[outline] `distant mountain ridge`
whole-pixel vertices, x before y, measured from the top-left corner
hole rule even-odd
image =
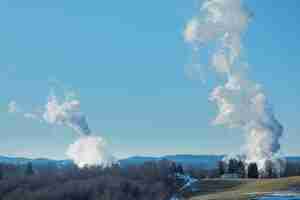
[[[190,155],[184,154],[182,155],[170,155],[159,157],[149,157],[137,156],[131,157],[124,159],[119,160],[120,164],[123,165],[134,165],[141,164],[148,161],[156,161],[160,160],[165,159],[176,162],[176,163],[180,163],[186,166],[190,166],[208,168],[216,167],[218,162],[223,159],[224,155]]]
[[[127,158],[119,160],[120,165],[123,166],[136,165],[140,165],[145,162],[152,161],[158,161],[164,159],[170,160],[175,162],[180,163],[185,166],[189,166],[207,168],[212,168],[217,167],[218,162],[224,158],[224,155],[192,155],[184,154],[182,155],[168,155],[159,157],[139,156],[134,156]],[[48,165],[59,167],[73,165],[73,162],[70,160],[57,160],[41,158],[37,159],[33,159],[20,157],[12,157],[0,156],[0,163],[19,165],[24,165],[30,162],[35,166],[40,167]],[[287,161],[292,162],[300,162],[300,156],[286,156]]]
[[[24,165],[30,162],[34,164],[32,165],[39,166],[49,165],[58,166],[63,166],[68,165],[74,163],[70,160],[57,160],[42,158],[33,159],[29,158],[19,157],[14,157],[0,156],[0,163],[18,165]]]

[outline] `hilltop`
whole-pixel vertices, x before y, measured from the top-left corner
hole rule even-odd
[[[266,193],[282,191],[296,192],[300,192],[300,176],[296,176],[298,177],[294,177],[275,179],[260,179],[256,180],[252,179],[244,179],[228,180],[216,179],[204,180],[200,181],[201,192],[200,192],[189,199],[190,200],[249,200],[259,195],[266,194]]]
[[[224,155],[195,155],[184,154],[180,155],[168,155],[159,157],[139,156],[134,156],[118,160],[121,166],[136,165],[140,165],[145,162],[152,161],[156,161],[160,160],[165,159],[179,163],[185,166],[190,166],[197,167],[205,169],[209,169],[216,168],[219,161],[221,161],[224,157]],[[56,166],[66,166],[74,163],[70,160],[56,160],[44,158],[34,159],[19,157],[14,157],[0,156],[0,163],[20,165],[26,164],[31,161],[35,166],[51,165]],[[286,156],[287,161],[300,163],[300,157],[296,156]]]

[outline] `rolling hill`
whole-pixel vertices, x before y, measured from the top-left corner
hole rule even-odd
[[[187,166],[199,167],[208,169],[217,167],[217,163],[225,157],[221,155],[166,155],[168,156],[156,157],[135,156],[124,159],[119,160],[120,166],[136,165],[144,164],[142,163],[149,161],[156,161],[164,159],[170,160],[181,164]],[[56,160],[40,158],[41,159],[34,159],[18,157],[12,157],[0,156],[0,163],[12,164],[17,165],[23,165],[29,163],[27,162],[32,162],[34,166],[41,166],[45,165],[49,166],[50,165],[61,167],[74,164],[71,160]],[[300,157],[292,156],[294,157],[287,157],[287,161],[292,162],[300,162]]]

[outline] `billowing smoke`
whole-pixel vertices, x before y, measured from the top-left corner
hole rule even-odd
[[[15,113],[23,115],[24,118],[37,120],[41,121],[41,119],[39,119],[38,113],[24,112],[22,108],[18,105],[16,101],[12,100],[8,103],[8,113]]]
[[[79,167],[92,166],[96,165],[104,167],[109,167],[116,162],[113,156],[107,151],[105,142],[102,138],[98,137],[90,136],[82,136],[72,144],[69,147],[66,153],[68,157],[72,159]]]
[[[260,85],[248,79],[246,69],[248,66],[247,62],[243,60],[241,54],[243,46],[242,39],[244,33],[248,27],[249,22],[251,18],[251,13],[245,8],[240,0],[205,0],[199,10],[199,14],[190,20],[187,25],[184,33],[185,41],[192,45],[193,54],[199,55],[203,49],[209,51],[209,64],[216,73],[225,79],[225,83],[214,88],[208,99],[217,105],[219,112],[212,124],[221,125],[230,128],[241,128],[246,134],[246,163],[256,162],[260,170],[264,170],[266,161],[270,161],[277,163],[280,150],[280,145],[279,141],[283,131],[283,127],[274,116],[273,111]]]
[[[16,102],[12,100],[12,101],[9,102],[8,107],[8,112],[11,113],[15,113],[19,112],[19,110]]]
[[[106,147],[106,144],[103,138],[97,136],[93,136],[88,124],[86,116],[81,112],[80,106],[80,102],[78,99],[65,97],[61,102],[56,95],[52,94],[49,97],[47,102],[41,112],[27,112],[25,113],[20,110],[15,101],[11,101],[8,106],[8,111],[11,113],[21,113],[26,118],[37,120],[52,125],[62,125],[71,128],[75,132],[79,134],[79,139],[69,146],[66,155],[75,162],[74,163],[80,167],[91,166],[97,166],[108,167],[116,162],[114,158],[108,151]]]
[[[87,120],[84,114],[80,112],[80,101],[75,99],[70,99],[72,100],[67,99],[66,98],[64,102],[60,103],[55,95],[50,95],[50,96],[46,105],[45,106],[45,111],[43,114],[43,118],[47,123],[51,124],[55,124],[64,125],[68,126],[78,133],[80,134],[89,135],[91,132],[88,125]]]

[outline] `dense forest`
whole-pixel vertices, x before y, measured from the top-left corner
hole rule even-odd
[[[232,174],[236,175],[235,178],[274,178],[287,177],[296,176],[300,176],[300,162],[296,162],[283,160],[280,160],[276,162],[273,162],[269,160],[265,161],[264,168],[264,169],[259,170],[258,167],[257,163],[254,162],[247,165],[242,161],[238,159],[232,158],[225,162],[226,161],[219,161],[218,166],[218,172],[213,175],[215,176],[224,177],[224,175],[228,175]]]
[[[115,165],[109,168],[93,167],[79,168],[74,165],[58,166],[35,166],[30,162],[22,165],[0,164],[0,200],[98,200],[169,200],[175,194],[180,194],[180,196],[187,196],[191,194],[195,188],[191,187],[183,188],[186,183],[186,176],[189,179],[200,180],[206,178],[221,178],[225,173],[239,174],[241,178],[275,178],[272,168],[268,167],[266,171],[267,175],[263,177],[260,177],[255,163],[249,165],[247,170],[242,162],[235,160],[230,160],[228,163],[220,162],[216,168],[208,169],[178,164],[174,162],[165,159],[158,161],[149,161],[142,164],[125,166]],[[300,163],[296,162],[288,162],[285,170],[283,176],[300,176]]]
[[[24,166],[5,165],[1,163],[0,170],[0,192],[1,200],[36,200],[127,200],[166,200],[171,198],[184,184],[183,180],[178,179],[178,174],[184,174],[182,166],[166,160],[162,160],[158,162],[147,162],[142,165],[122,167],[115,165],[109,168],[93,167],[80,169],[75,166],[71,166],[60,168],[56,168],[48,167],[37,169],[30,163]]]

